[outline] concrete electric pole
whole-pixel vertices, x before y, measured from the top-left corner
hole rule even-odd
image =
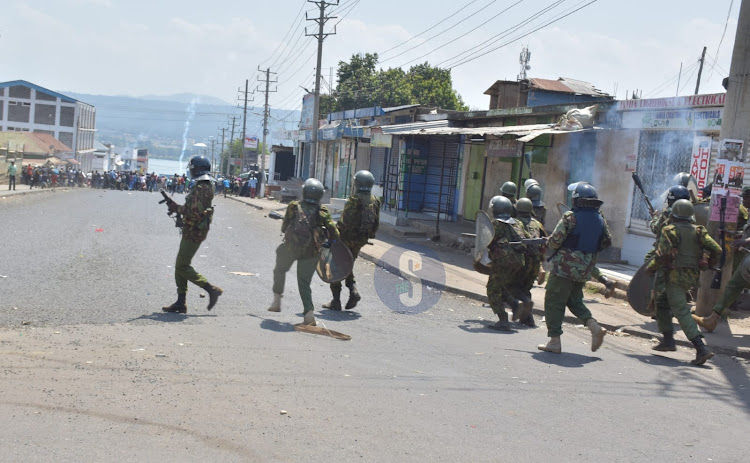
[[[741,2],[735,41],[729,75],[719,139],[735,139],[744,140],[745,150],[750,139],[750,0]],[[700,287],[696,304],[696,311],[698,315],[703,316],[709,315],[721,292],[725,289],[732,272],[732,251],[727,245],[726,262],[723,268],[721,290],[711,289],[711,283],[714,273],[710,271],[703,272],[700,279]],[[708,225],[708,232],[717,240],[719,223],[711,221]],[[719,159],[726,158],[726,154],[722,151],[720,146]],[[718,197],[714,195],[711,199],[711,208]],[[741,160],[744,160],[743,153],[740,153]]]
[[[221,172],[221,162],[223,158],[225,142],[225,136],[226,128],[221,128],[222,135],[221,136],[221,144],[220,157],[219,168],[215,171]]]
[[[313,178],[316,174],[315,169],[317,159],[318,131],[318,126],[320,107],[320,87],[323,45],[324,39],[329,35],[334,35],[335,31],[328,33],[324,33],[324,27],[327,21],[337,17],[326,17],[325,12],[327,6],[338,6],[338,0],[334,3],[325,1],[307,0],[309,3],[313,3],[317,5],[319,9],[319,16],[316,18],[305,18],[309,21],[315,21],[318,25],[318,32],[310,34],[306,33],[307,36],[313,36],[317,38],[318,42],[317,59],[315,85],[312,135],[311,140],[311,151],[309,173],[309,177]]]
[[[702,72],[705,60],[706,50],[707,52],[707,47],[704,46],[700,60],[700,63],[697,78],[695,92],[694,94],[697,95],[699,92],[700,85]]]
[[[265,156],[267,149],[268,121],[269,113],[270,111],[268,102],[270,92],[274,92],[277,90],[269,90],[270,84],[277,81],[270,81],[270,74],[272,74],[269,67],[265,71],[257,70],[265,73],[265,79],[258,78],[259,81],[265,83],[265,87],[264,94],[265,92],[264,114],[263,127],[262,144],[260,168],[261,173],[257,193],[259,198],[264,198],[265,170]],[[273,176],[273,172],[269,172],[269,178]]]
[[[244,164],[245,156],[245,150],[244,146],[246,139],[247,113],[248,95],[249,93],[248,88],[249,84],[249,80],[247,78],[244,92],[238,89],[238,92],[244,93],[243,123],[241,149],[242,147],[242,159]],[[242,170],[242,166],[240,170]]]
[[[233,144],[235,131],[236,120],[237,120],[239,116],[232,116],[232,128],[230,134],[229,152],[226,173],[227,177],[230,173],[230,166],[233,160],[232,153]]]

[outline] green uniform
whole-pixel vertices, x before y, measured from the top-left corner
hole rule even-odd
[[[337,225],[341,240],[349,249],[355,261],[361,249],[367,243],[369,239],[374,238],[379,227],[380,201],[368,192],[359,192],[349,197]],[[346,279],[346,286],[351,289],[356,282],[353,272]],[[342,286],[341,282],[331,284],[332,291],[340,293]]]
[[[672,314],[676,317],[686,337],[691,340],[700,335],[697,325],[691,316],[685,293],[699,283],[700,270],[714,265],[721,253],[721,248],[710,236],[703,226],[697,226],[687,221],[680,220],[663,228],[658,239],[655,257],[649,265],[649,271],[656,275],[655,287],[656,291],[656,315],[659,332],[672,332]]]
[[[518,280],[518,275],[524,271],[526,263],[525,255],[527,251],[525,245],[509,245],[508,242],[516,242],[530,237],[520,221],[514,221],[514,223],[505,223],[499,220],[494,220],[495,235],[488,248],[491,261],[491,268],[487,286],[487,294],[492,310],[496,314],[504,313],[503,301],[511,290],[512,283]]]
[[[651,231],[655,234],[657,241],[654,242],[654,248],[647,253],[644,258],[644,263],[647,262],[653,258],[655,254],[655,250],[661,231],[663,227],[670,223],[671,213],[671,208],[669,207],[663,210],[657,217],[652,218],[649,223],[649,227]]]
[[[750,234],[750,228],[747,227],[749,215],[748,210],[744,205],[740,204],[739,211],[738,221],[737,226],[737,230],[742,230],[742,238],[747,238]],[[735,272],[741,263],[748,254],[745,250],[736,249],[733,254],[732,271]]]
[[[526,296],[530,298],[530,292],[536,279],[537,279],[546,250],[546,246],[528,246],[524,269],[520,277],[521,287]],[[542,238],[547,236],[542,223],[531,217],[525,217],[521,215],[516,219],[522,223],[530,238]]]
[[[585,323],[593,318],[590,312],[583,302],[583,288],[586,281],[591,277],[595,267],[598,253],[611,246],[611,236],[605,221],[602,217],[603,229],[596,252],[588,253],[579,250],[575,250],[562,246],[575,229],[576,219],[574,211],[568,211],[560,219],[548,241],[548,245],[555,253],[551,260],[550,275],[546,284],[545,301],[545,320],[548,330],[548,337],[560,336],[563,332],[562,327],[566,305],[571,312]]]
[[[297,282],[305,313],[314,310],[310,285],[318,259],[319,250],[326,238],[326,230],[329,239],[339,239],[339,233],[326,207],[304,202],[292,201],[288,205],[281,229],[285,236],[284,241],[278,247],[276,251],[276,263],[273,273],[274,279],[273,292],[280,295],[284,293],[285,279],[286,273],[296,261],[297,265]],[[300,220],[300,209],[306,220]]]
[[[186,294],[188,287],[188,280],[201,288],[208,284],[207,279],[195,270],[191,265],[192,259],[207,236],[213,216],[213,209],[211,205],[214,195],[214,188],[211,181],[205,180],[197,182],[195,188],[186,196],[184,205],[177,206],[177,212],[182,216],[184,225],[182,231],[182,238],[175,265],[175,278],[178,294]]]

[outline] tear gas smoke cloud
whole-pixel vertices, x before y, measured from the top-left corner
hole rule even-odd
[[[184,127],[183,138],[183,142],[181,151],[179,161],[180,170],[182,170],[182,163],[184,155],[187,145],[187,137],[190,127],[191,122],[195,115],[195,109],[196,105],[200,100],[197,98],[193,98],[188,106],[186,110],[187,116]]]

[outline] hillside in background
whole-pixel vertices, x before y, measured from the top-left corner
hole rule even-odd
[[[238,116],[235,128],[235,138],[241,137],[242,127],[242,110],[215,98],[186,94],[158,97],[152,96],[138,97],[95,95],[70,92],[63,93],[96,107],[97,140],[103,143],[114,143],[116,147],[131,147],[148,148],[153,157],[170,158],[180,156],[187,120],[189,125],[186,137],[189,151],[195,142],[209,143],[209,137],[217,138],[217,152],[221,137],[221,128],[226,128],[225,137],[228,145],[231,128],[231,116]],[[272,108],[269,123],[269,144],[282,144],[290,145],[291,141],[273,139],[273,133],[283,129],[296,130],[300,111],[276,110]],[[248,107],[247,126],[247,135],[262,138],[263,107]]]

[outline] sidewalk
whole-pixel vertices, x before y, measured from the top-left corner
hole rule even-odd
[[[30,189],[28,185],[17,184],[17,190],[8,190],[8,184],[0,184],[0,198],[4,197],[17,196],[33,193],[42,192],[50,192],[58,190],[64,190],[68,189],[67,187],[47,188],[38,188]]]
[[[423,256],[424,274],[433,275],[439,272],[440,266],[445,273],[444,291],[487,302],[486,289],[487,277],[472,269],[472,258],[469,254],[422,239],[412,240],[393,234],[395,227],[382,223],[379,236],[361,250],[360,255],[393,273],[408,278],[407,274],[399,266],[400,252],[386,253],[396,247],[404,250],[415,245],[422,245],[438,258]],[[598,322],[610,331],[648,339],[660,336],[655,321],[637,313],[621,298],[606,299],[593,291],[585,294],[587,303],[591,306]],[[750,319],[731,318],[727,321],[722,321],[714,333],[704,333],[707,342],[715,352],[739,357],[750,358]],[[621,264],[602,264],[602,272],[618,280],[618,289],[625,290],[630,278],[637,268]],[[269,200],[233,197],[229,198],[267,212],[285,208],[284,204]],[[542,305],[545,290],[541,287],[536,286],[531,292],[536,303],[535,313],[539,318],[544,315]],[[675,325],[677,344],[687,347],[693,347]],[[440,288],[442,283],[423,278],[423,284]],[[576,325],[581,323],[577,318],[566,316],[566,322]]]

